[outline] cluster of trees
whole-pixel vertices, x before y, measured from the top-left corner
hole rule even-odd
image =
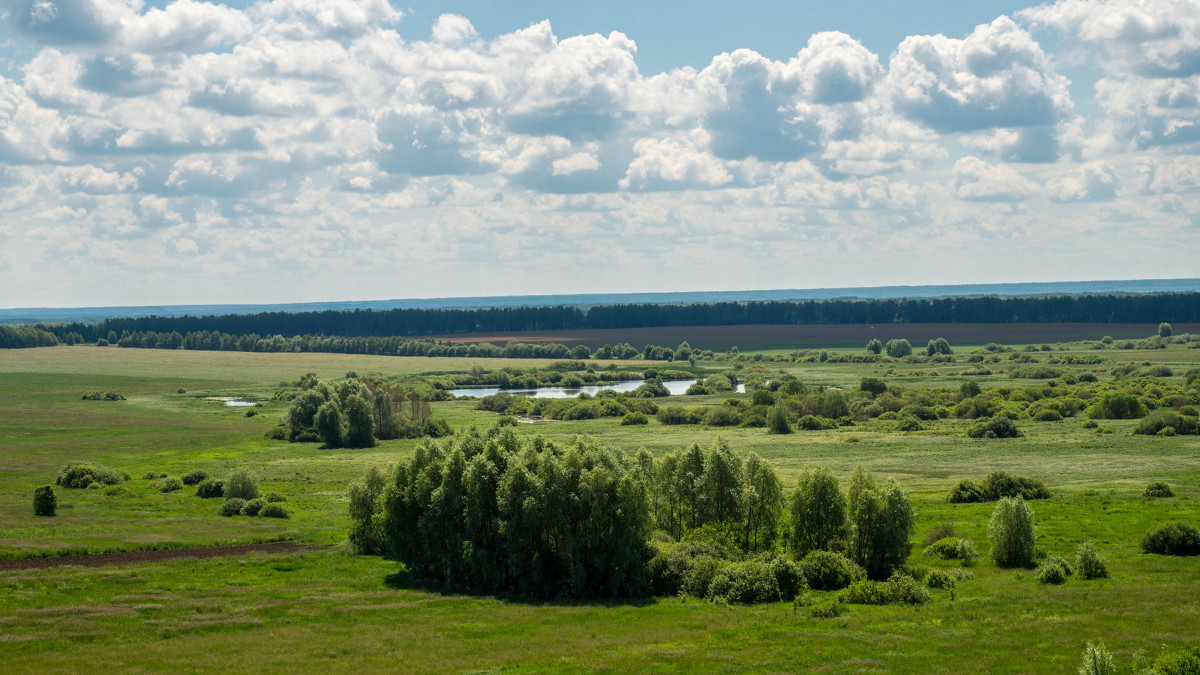
[[[859,467],[846,494],[828,469],[807,472],[789,495],[773,469],[757,455],[738,453],[721,441],[707,450],[695,445],[657,459],[644,450],[632,458],[577,437],[564,449],[539,437],[521,440],[509,429],[496,426],[485,433],[471,431],[441,445],[427,440],[407,462],[402,462],[387,476],[375,469],[350,490],[351,542],[360,553],[383,553],[404,563],[411,572],[456,587],[490,592],[507,591],[538,597],[634,597],[647,595],[657,574],[671,576],[668,569],[652,573],[648,567],[656,551],[650,535],[657,529],[655,540],[711,542],[700,545],[735,550],[748,561],[757,554],[806,556],[844,550],[873,579],[885,579],[906,561],[913,522],[913,507],[894,481],[880,484]],[[765,562],[759,572],[794,577],[793,566]],[[717,574],[719,565],[714,559],[703,586]]]
[[[37,347],[56,346],[59,342],[58,336],[41,327],[26,325],[11,326],[7,325],[0,325],[0,349],[30,348]]]
[[[605,417],[623,417],[631,413],[640,413],[644,415],[652,415],[659,412],[659,407],[651,398],[636,395],[636,390],[628,395],[620,395],[608,390],[593,398],[571,398],[563,399],[537,398],[501,393],[482,397],[475,409],[516,416],[541,417],[558,420],[572,420],[595,419]],[[653,387],[653,381],[648,385]]]
[[[1200,292],[1129,295],[1078,295],[1007,297],[988,296],[852,300],[827,300],[608,305],[583,308],[570,306],[463,309],[411,309],[302,312],[267,312],[245,315],[115,318],[95,324],[75,323],[43,327],[61,337],[74,331],[91,343],[110,334],[216,332],[238,336],[257,335],[366,337],[413,336],[477,332],[600,329],[669,326],[699,326],[757,324],[1018,323],[1071,322],[1157,323],[1163,319],[1182,322],[1200,322]]]
[[[372,447],[376,439],[415,438],[426,436],[439,437],[452,433],[445,421],[432,418],[430,406],[414,391],[406,391],[400,387],[367,379],[347,379],[336,382],[321,381],[311,373],[300,380],[301,392],[293,398],[285,422],[274,433],[275,437],[295,442],[321,441],[328,447]]]

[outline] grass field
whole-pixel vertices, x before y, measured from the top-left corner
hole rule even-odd
[[[579,432],[618,449],[661,452],[696,442],[708,446],[719,437],[769,459],[789,487],[803,468],[826,464],[844,480],[858,463],[882,477],[895,476],[917,507],[916,540],[939,521],[955,524],[985,555],[952,600],[941,590],[923,607],[850,605],[841,618],[820,621],[786,603],[744,607],[670,598],[631,603],[540,603],[439,593],[397,577],[398,564],[346,553],[346,486],[371,465],[389,465],[411,453],[417,441],[391,441],[360,451],[267,440],[264,435],[286,408],[266,401],[253,417],[204,396],[238,396],[265,402],[278,384],[310,371],[332,379],[351,371],[389,375],[464,371],[468,365],[527,367],[539,362],[58,347],[0,352],[0,558],[288,539],[330,547],[302,554],[166,562],[106,568],[63,568],[7,572],[0,584],[0,654],[11,671],[93,671],[101,663],[124,670],[293,670],[449,672],[520,669],[554,672],[587,670],[912,672],[1074,672],[1086,641],[1103,641],[1125,667],[1137,653],[1194,645],[1200,636],[1200,559],[1143,555],[1136,542],[1154,524],[1172,519],[1200,523],[1200,438],[1134,436],[1134,421],[1105,422],[1115,433],[1099,436],[1078,418],[1020,425],[1026,436],[1009,440],[966,439],[967,421],[942,420],[926,431],[902,432],[880,419],[834,430],[771,437],[762,429],[717,429],[689,426],[622,427],[616,418],[519,426],[516,431],[564,440]],[[1040,586],[1031,571],[998,569],[986,559],[989,504],[948,505],[943,500],[953,483],[998,469],[1043,479],[1055,497],[1034,503],[1040,544],[1068,558],[1079,543],[1092,539],[1109,563],[1111,579]],[[293,517],[286,520],[218,516],[219,500],[201,500],[190,489],[158,494],[142,474],[203,469],[220,476],[243,465],[260,474],[263,491],[284,495]],[[770,364],[810,383],[849,388],[871,373],[900,386],[959,386],[965,365]],[[51,520],[31,515],[33,487],[50,482],[64,462],[82,457],[130,472],[132,497],[105,497],[96,490],[59,490],[59,515]],[[1175,346],[1161,351],[1103,351],[1110,363],[1071,368],[1101,373],[1120,363],[1166,363],[1182,371],[1200,364],[1200,351]],[[433,404],[455,429],[489,425],[495,418],[466,400]],[[1178,496],[1149,501],[1140,492],[1149,480],[1167,480]],[[120,402],[82,401],[88,390],[116,390],[128,398]],[[1000,373],[976,379],[985,387],[1029,383]],[[934,567],[950,565],[924,556],[917,545],[911,563]],[[719,405],[722,397],[689,397],[688,405]]]

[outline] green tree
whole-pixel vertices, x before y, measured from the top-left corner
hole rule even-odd
[[[314,422],[315,431],[327,447],[332,448],[342,447],[345,436],[344,422],[341,410],[336,400],[330,400],[321,405],[317,412]]]
[[[887,385],[882,379],[874,377],[864,377],[860,383],[860,390],[870,394],[873,398],[887,391]]]
[[[978,383],[973,380],[967,380],[960,385],[960,393],[963,398],[972,398],[981,394],[981,388]]]
[[[309,389],[297,396],[293,401],[288,411],[287,420],[289,431],[289,439],[293,441],[306,431],[312,430],[315,426],[315,419],[318,411],[327,399],[321,392],[315,389]]]
[[[1164,338],[1171,337],[1173,333],[1171,325],[1168,323],[1164,322],[1159,324],[1158,331],[1158,336]]]
[[[894,479],[889,479],[885,484],[862,490],[858,496],[852,516],[853,531],[850,548],[855,561],[864,568],[870,578],[878,580],[886,579],[907,560],[911,549],[910,537],[915,517],[911,503]]]
[[[746,459],[744,476],[743,509],[745,519],[744,550],[751,551],[770,549],[774,542],[783,510],[783,493],[782,484],[773,468],[755,453],[750,453]]]
[[[705,459],[703,472],[699,482],[699,494],[703,522],[722,523],[740,519],[742,504],[742,469],[741,460],[723,440],[719,439]]]
[[[795,557],[801,557],[813,550],[826,549],[835,538],[845,533],[847,501],[836,478],[828,468],[820,467],[801,474],[796,488],[792,493],[790,506],[791,518],[791,547]]]
[[[1029,567],[1033,563],[1036,539],[1033,513],[1021,496],[1002,498],[995,507],[989,523],[988,534],[992,547],[992,555],[996,563],[1002,567]]]
[[[376,555],[384,553],[386,549],[379,521],[379,499],[386,486],[386,476],[377,466],[371,466],[361,480],[353,483],[349,487],[349,513],[351,520],[351,528],[349,534],[349,542],[356,553]]]
[[[375,446],[373,410],[364,398],[357,394],[352,394],[345,401],[343,412],[346,422],[346,432],[343,440],[348,447],[356,448],[371,447]]]
[[[767,419],[768,433],[773,434],[789,434],[793,431],[788,420],[786,411],[782,403],[778,403],[771,409]]]
[[[889,356],[893,358],[901,358],[912,354],[912,347],[910,342],[906,339],[891,339],[886,344],[885,348]]]
[[[866,350],[871,353],[878,355],[883,351],[884,347],[883,343],[877,339],[873,338],[866,343]]]
[[[400,430],[391,394],[384,386],[380,386],[376,389],[373,401],[373,409],[375,432],[375,436],[383,441],[398,438]]]
[[[43,485],[34,490],[33,505],[34,515],[52,517],[56,515],[57,503],[57,496],[52,486],[48,485]]]
[[[942,355],[948,355],[953,353],[950,344],[943,338],[939,337],[939,338],[929,340],[927,346],[927,356]]]

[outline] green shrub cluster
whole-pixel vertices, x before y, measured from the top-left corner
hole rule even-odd
[[[239,498],[233,497],[231,498],[227,498],[222,505],[219,512],[222,516],[229,517],[240,515],[242,510],[246,504],[246,500]]]
[[[1200,419],[1193,417],[1185,416],[1173,411],[1158,410],[1141,419],[1134,430],[1134,434],[1151,435],[1200,435]],[[1169,429],[1171,433],[1163,433]]]
[[[1167,483],[1162,481],[1155,481],[1148,484],[1145,488],[1143,494],[1145,497],[1156,498],[1167,498],[1175,496],[1173,491]]]
[[[925,548],[925,554],[946,560],[959,560],[965,565],[972,565],[978,555],[976,548],[970,540],[956,537],[946,537]]]
[[[956,586],[957,580],[954,575],[944,570],[936,569],[930,571],[924,578],[923,582],[926,587],[935,589],[948,590]]]
[[[260,495],[257,478],[250,470],[243,466],[232,471],[225,480],[223,492],[226,498],[239,498],[247,501],[257,499]]]
[[[968,429],[968,436],[972,438],[1019,438],[1022,434],[1012,420],[1002,415],[990,418],[981,418]]]
[[[219,498],[225,496],[224,485],[224,481],[219,480],[212,478],[206,478],[197,484],[196,495],[201,498]]]
[[[839,553],[823,550],[816,550],[807,554],[800,562],[800,568],[811,589],[818,590],[838,590],[846,587],[858,580],[865,580],[866,574],[863,569],[852,562],[845,556]]]
[[[1144,552],[1166,555],[1187,556],[1200,555],[1200,530],[1191,524],[1180,522],[1173,522],[1158,526],[1146,534],[1141,541],[1140,545]]]
[[[996,501],[1005,497],[1014,497],[1019,496],[1028,501],[1050,498],[1051,494],[1041,480],[1011,475],[1000,470],[988,475],[980,485],[968,479],[961,480],[951,491],[947,498],[948,503],[974,503],[988,501]]]
[[[182,489],[184,485],[181,479],[177,477],[168,477],[160,479],[152,486],[160,492],[167,493],[177,491]]]
[[[56,477],[55,484],[62,487],[71,488],[87,488],[94,483],[98,483],[102,486],[119,484],[124,482],[127,477],[123,472],[105,467],[97,463],[88,461],[72,461],[64,465]]]
[[[1080,579],[1087,580],[1109,577],[1106,563],[1100,556],[1093,543],[1089,541],[1080,545],[1076,551],[1075,566]]]
[[[35,489],[33,499],[33,511],[35,516],[39,516],[52,517],[56,515],[57,503],[57,496],[52,486],[48,485],[44,485]]]
[[[290,513],[285,507],[278,503],[269,502],[258,511],[258,517],[269,518],[286,519],[290,518]]]
[[[193,470],[184,474],[181,478],[183,484],[189,486],[197,484],[209,477],[208,472],[203,470]]]
[[[120,393],[113,391],[107,391],[103,392],[99,391],[89,391],[82,395],[82,400],[97,401],[123,401],[127,399]]]
[[[859,580],[853,583],[837,596],[840,603],[876,605],[893,604],[908,604],[919,605],[928,603],[931,597],[927,589],[911,576],[897,572],[886,581]]]
[[[1036,544],[1036,538],[1033,514],[1023,499],[1018,496],[1001,498],[994,510],[989,523],[989,538],[991,542],[993,559],[1000,567],[1028,567],[1032,565]]]
[[[649,419],[646,414],[638,411],[633,411],[625,414],[622,418],[621,426],[638,425],[644,425],[648,424]]]

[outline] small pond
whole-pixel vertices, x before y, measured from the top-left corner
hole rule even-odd
[[[581,393],[586,393],[593,396],[605,389],[610,389],[620,393],[631,391],[644,384],[646,380],[630,380],[613,384],[599,385],[586,385],[574,388],[567,388],[555,386],[543,387],[535,389],[502,389],[497,387],[475,388],[460,388],[447,391],[456,396],[468,395],[479,398],[490,395],[499,393],[540,398],[572,398],[577,396]],[[663,381],[663,383],[672,396],[683,394],[696,380]],[[744,385],[738,385],[737,392],[744,393]]]
[[[232,407],[248,407],[257,405],[257,402],[243,400],[238,397],[218,396],[205,397],[205,400],[221,401],[225,406]]]

